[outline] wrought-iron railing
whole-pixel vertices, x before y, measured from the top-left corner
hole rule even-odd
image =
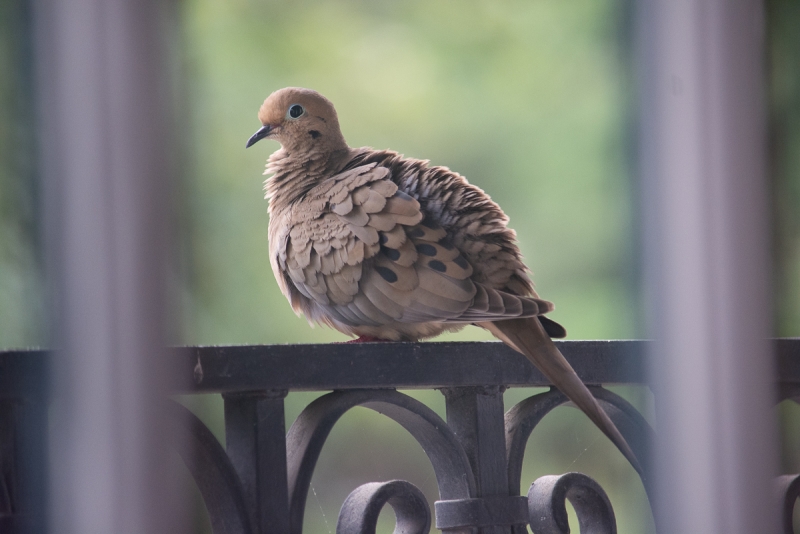
[[[502,394],[509,387],[549,386],[547,380],[523,357],[500,343],[384,343],[364,344],[201,347],[175,349],[184,383],[176,393],[222,393],[224,400],[226,448],[197,417],[176,402],[168,406],[174,417],[187,425],[189,438],[178,448],[201,492],[214,534],[300,534],[311,477],[330,430],[349,409],[358,406],[370,408],[396,421],[416,439],[431,461],[440,493],[433,515],[421,490],[405,480],[377,481],[356,487],[342,504],[336,531],[341,534],[374,533],[379,513],[386,503],[394,509],[398,533],[427,533],[432,525],[445,532],[526,533],[528,524],[536,534],[564,534],[569,532],[565,502],[569,500],[576,512],[581,533],[616,533],[614,511],[603,489],[585,473],[540,477],[523,494],[522,463],[528,436],[545,415],[568,400],[555,389],[529,397],[505,412]],[[0,353],[0,532],[13,532],[23,513],[16,501],[31,490],[32,484],[18,475],[26,470],[19,451],[44,444],[44,427],[25,423],[44,420],[45,401],[37,394],[47,367],[47,354],[40,351],[12,351]],[[557,344],[618,427],[644,466],[644,488],[650,494],[650,449],[656,434],[641,414],[625,400],[602,386],[610,384],[645,384],[644,341],[564,341]],[[800,402],[800,339],[777,340],[779,398]],[[792,509],[800,493],[800,475],[784,475],[779,479],[784,532],[792,533]],[[283,401],[288,391],[331,391],[308,404],[286,433]],[[427,406],[396,389],[440,389],[446,400],[446,422]]]

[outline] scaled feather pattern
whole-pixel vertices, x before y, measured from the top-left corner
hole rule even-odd
[[[270,213],[269,233],[270,263],[280,287],[295,311],[313,322],[323,323],[347,334],[387,340],[421,340],[471,324],[481,326],[527,357],[602,429],[639,471],[638,463],[622,436],[549,338],[567,335],[562,326],[541,316],[553,310],[553,305],[536,294],[505,212],[482,190],[454,171],[390,151],[349,147],[342,136],[334,105],[314,90],[287,87],[269,95],[258,113],[263,127],[250,138],[247,147],[264,138],[276,140],[282,145],[268,160],[265,187]]]

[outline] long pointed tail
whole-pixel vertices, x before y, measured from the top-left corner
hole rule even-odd
[[[605,435],[613,442],[642,477],[643,471],[636,457],[615,425],[552,341],[536,317],[531,318],[515,319],[480,323],[479,325],[516,350],[524,355],[562,392],[590,418]]]

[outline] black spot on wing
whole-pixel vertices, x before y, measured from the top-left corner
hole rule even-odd
[[[445,264],[438,260],[433,260],[428,263],[429,267],[434,270],[442,273],[446,272],[447,268]]]
[[[431,257],[435,256],[437,252],[435,247],[432,245],[423,243],[421,244],[417,244],[416,247],[417,252],[426,256],[430,256]]]
[[[440,239],[439,243],[441,246],[447,250],[451,250],[455,247],[454,246],[450,240],[446,238],[441,240]]]
[[[385,244],[388,240],[388,236],[384,233],[380,233],[379,238],[379,242],[381,245]]]
[[[375,269],[383,279],[390,283],[395,283],[398,279],[397,274],[389,268],[381,266],[376,266]]]
[[[467,269],[469,265],[465,258],[463,256],[459,255],[453,261],[454,263],[462,269]]]
[[[382,247],[382,250],[387,257],[391,260],[393,261],[397,261],[400,257],[401,255],[399,250],[394,249],[387,247]]]
[[[419,228],[413,228],[408,232],[408,236],[412,238],[419,238],[425,235],[425,231]]]
[[[421,224],[432,230],[438,229],[441,226],[429,216],[426,215],[424,219],[421,222]]]

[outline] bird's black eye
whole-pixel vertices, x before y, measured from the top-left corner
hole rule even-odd
[[[289,107],[287,114],[287,118],[296,119],[303,115],[305,111],[301,105],[297,104],[294,104]]]

